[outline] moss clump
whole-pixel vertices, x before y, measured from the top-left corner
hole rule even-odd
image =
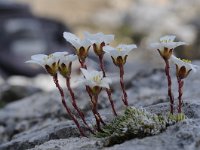
[[[180,113],[176,114],[173,114],[175,115],[169,114],[168,117],[168,124],[171,124],[182,121],[186,119],[186,115],[185,117],[184,113]]]
[[[163,117],[158,115],[152,114],[148,112],[143,109],[139,109],[132,107],[127,107],[123,115],[121,115],[115,118],[111,123],[107,125],[103,128],[103,132],[98,132],[95,136],[99,138],[104,138],[103,142],[104,146],[109,146],[114,144],[121,143],[126,140],[134,138],[141,138],[147,136],[154,135],[159,133],[163,130],[166,129],[167,123],[166,119]]]

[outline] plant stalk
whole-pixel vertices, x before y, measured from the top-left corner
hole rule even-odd
[[[178,113],[182,113],[182,109],[183,101],[182,102],[183,89],[184,81],[177,77],[178,85],[178,94],[179,92],[178,101],[179,99],[178,108]]]
[[[78,113],[80,117],[86,126],[89,131],[94,134],[94,133],[87,123],[85,119],[84,113],[83,113],[77,105],[74,93],[71,87],[70,81],[70,77],[66,77],[66,84],[71,97],[72,103],[73,106]]]
[[[92,111],[94,115],[96,120],[97,130],[98,131],[102,131],[100,125],[101,122],[103,125],[106,125],[103,120],[101,116],[98,112],[97,108],[98,100],[98,95],[93,95],[92,98],[91,103],[92,101]]]
[[[110,90],[106,88],[106,90],[108,97],[109,100],[112,108],[112,110],[115,116],[117,116],[117,115],[114,104],[112,97],[112,95],[111,90]],[[107,77],[106,76],[103,60],[103,55],[100,55],[99,58],[100,63],[100,67],[103,73],[103,77]]]
[[[87,69],[87,67],[85,63],[86,62],[80,59],[79,60],[80,65],[81,63],[81,68]]]
[[[64,97],[64,92],[62,88],[59,84],[58,78],[56,73],[55,77],[54,75],[53,78],[54,82],[60,93],[62,101],[62,103],[66,110],[68,114],[74,122],[76,125],[81,135],[81,136],[85,136],[85,135],[82,129],[81,128],[79,123],[75,117],[71,112],[71,111],[67,105]]]
[[[124,77],[124,69],[123,65],[121,65],[119,66],[120,72],[120,82],[121,88],[123,93],[122,100],[127,107],[128,105],[127,94],[125,90],[124,79],[123,75]]]
[[[168,85],[168,94],[170,101],[170,112],[173,116],[174,112],[174,97],[171,89],[172,83],[171,79],[170,72],[169,60],[165,59],[164,58],[166,66],[165,67],[165,72],[167,77]]]

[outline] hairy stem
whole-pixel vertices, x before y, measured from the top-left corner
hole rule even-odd
[[[100,123],[103,123],[101,124],[106,125],[103,120],[101,116],[98,112],[97,108],[98,100],[98,95],[93,95],[92,98],[91,103],[92,101],[92,111],[94,115],[96,120],[97,130],[100,131],[101,131]]]
[[[182,102],[183,89],[184,81],[177,77],[178,85],[178,94],[179,92],[178,101],[179,99],[178,108],[178,113],[182,113],[182,109],[183,101]]]
[[[79,130],[79,131],[81,135],[81,136],[85,136],[85,135],[82,129],[81,128],[79,123],[75,117],[71,112],[71,111],[67,105],[64,97],[64,92],[60,85],[59,84],[57,74],[54,76],[53,77],[54,82],[60,93],[62,101],[62,103],[66,110],[68,114],[74,122]]]
[[[97,131],[101,131],[100,122],[100,118],[98,117],[97,110],[97,97],[94,97],[93,95],[92,106],[92,111],[95,117],[96,121],[96,123]]]
[[[122,100],[127,107],[128,105],[127,94],[125,90],[124,80],[123,75],[124,77],[124,70],[123,65],[121,65],[119,66],[120,72],[120,82],[121,88],[123,93]]]
[[[86,126],[88,130],[92,133],[94,133],[89,126],[86,121],[85,118],[84,114],[77,105],[74,93],[71,87],[70,81],[70,77],[66,77],[66,84],[69,92],[72,100],[72,104],[75,109],[78,113],[80,117]]]
[[[79,62],[81,66],[81,68],[87,69],[87,65],[86,67],[85,61],[83,61],[80,59],[79,58]],[[92,98],[92,96],[89,91],[89,87],[87,86],[86,85],[86,90],[90,98],[91,100]]]
[[[106,75],[103,61],[103,55],[101,56],[101,55],[97,57],[99,57],[100,67],[103,73],[103,77],[106,77]]]
[[[117,115],[114,104],[112,97],[112,95],[111,90],[107,89],[106,90],[108,97],[109,100],[112,108],[112,110],[115,116],[117,116]],[[100,67],[103,73],[103,77],[107,77],[106,76],[103,60],[103,56],[104,55],[100,56],[99,55]]]
[[[87,67],[85,63],[86,62],[80,59],[79,60],[80,65],[81,63],[81,68],[87,69]]]
[[[86,90],[91,100],[92,104],[92,111],[95,117],[97,123],[97,129],[100,130],[100,126],[98,124],[100,124],[100,122],[104,125],[106,124],[104,122],[97,110],[97,104],[98,96],[96,97],[94,97],[90,91],[90,87],[86,85]],[[87,66],[86,66],[84,61],[81,61],[79,58],[79,61],[81,65],[81,67],[87,69]]]
[[[165,67],[165,72],[167,77],[168,85],[168,94],[170,101],[170,113],[173,114],[174,112],[174,98],[171,88],[172,84],[171,80],[170,71],[169,60],[164,59],[165,61],[166,66]]]

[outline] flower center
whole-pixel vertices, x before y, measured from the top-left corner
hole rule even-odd
[[[100,79],[100,75],[96,75],[98,76],[94,76],[92,79],[94,82],[99,83],[100,83],[101,77]]]
[[[117,48],[117,50],[121,52],[122,50],[122,48]]]
[[[187,63],[191,63],[191,60],[185,59],[181,59],[182,61]]]
[[[48,55],[47,59],[49,59],[53,57],[53,55],[51,54],[49,55]]]
[[[166,40],[161,40],[161,43],[165,43],[172,42],[172,40],[170,39]]]

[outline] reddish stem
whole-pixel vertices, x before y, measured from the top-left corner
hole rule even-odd
[[[97,130],[99,128],[100,130],[98,123],[99,125],[100,121],[104,126],[106,124],[104,122],[97,110],[97,104],[98,96],[94,99],[91,92],[90,91],[90,87],[88,86],[86,86],[86,90],[91,100],[92,104],[92,111],[98,124],[97,123]],[[83,61],[79,59],[79,61],[81,65],[81,67],[87,69],[87,66],[85,65],[85,61]],[[95,101],[94,102],[96,103],[93,103],[93,98]]]
[[[98,113],[97,106],[98,102],[97,104],[98,100],[98,95],[93,95],[92,98],[91,103],[92,101],[92,111],[95,117],[96,121],[97,129],[98,131],[102,131],[100,125],[100,123],[103,123],[101,124],[106,125],[103,120],[100,114]]]
[[[164,58],[166,66],[165,67],[165,72],[167,77],[168,85],[168,94],[170,101],[170,113],[173,114],[174,112],[174,99],[173,94],[171,88],[172,84],[171,80],[170,71],[169,61],[165,59]]]
[[[125,90],[124,80],[123,75],[124,77],[124,70],[123,65],[121,65],[119,66],[120,72],[120,84],[122,89],[123,95],[122,100],[127,107],[128,105],[127,94]]]
[[[85,61],[82,61],[80,58],[79,61],[80,62],[81,68],[87,69],[87,66],[85,65]],[[86,85],[86,90],[90,98],[91,100],[92,98],[92,96],[89,91],[89,87],[87,86]]]
[[[87,67],[85,63],[85,61],[84,61],[80,59],[79,58],[80,65],[81,63],[81,68],[83,68],[87,69]]]
[[[81,136],[85,136],[85,135],[80,126],[80,125],[75,117],[71,112],[71,111],[67,105],[64,97],[64,93],[63,90],[59,84],[57,74],[54,76],[53,77],[54,82],[60,93],[62,101],[62,103],[66,110],[68,114],[74,122],[79,130],[79,131],[81,135]]]
[[[178,85],[178,94],[179,92],[178,101],[179,99],[178,108],[178,113],[182,113],[182,107],[183,103],[182,98],[183,92],[182,88],[183,90],[184,81],[177,77]]]
[[[66,84],[69,92],[72,100],[72,104],[75,109],[78,113],[80,117],[84,123],[87,127],[90,132],[93,133],[94,133],[89,126],[86,121],[85,118],[84,114],[77,105],[74,93],[71,87],[70,81],[70,77],[66,77]]]
[[[97,131],[101,131],[100,122],[100,118],[98,117],[97,110],[97,103],[96,102],[97,98],[95,97],[93,97],[92,104],[92,111],[95,117],[96,121],[96,123]]]
[[[111,105],[112,109],[113,112],[116,117],[117,115],[114,104],[112,97],[112,95],[111,90],[110,90],[106,88],[106,91]],[[103,60],[103,55],[99,55],[100,67],[103,73],[103,77],[107,77],[106,76]]]
[[[104,68],[103,55],[99,55],[98,58],[99,56],[100,67],[103,73],[103,77],[106,77],[105,68]]]

